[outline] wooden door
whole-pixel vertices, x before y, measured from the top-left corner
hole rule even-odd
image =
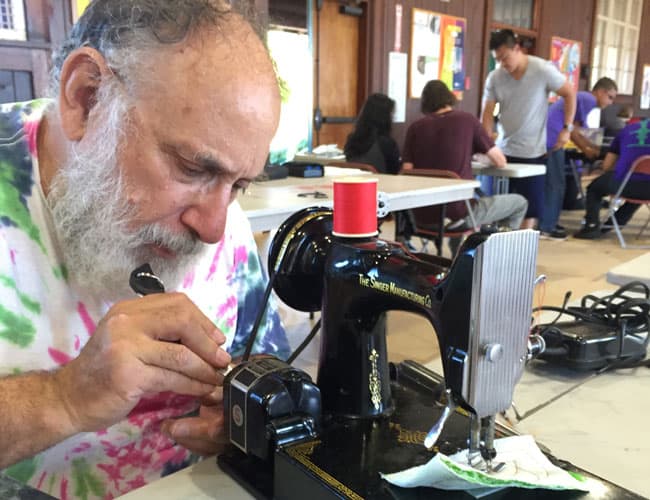
[[[324,144],[336,144],[343,149],[347,136],[351,131],[357,114],[365,98],[365,91],[360,84],[361,68],[365,67],[365,61],[360,60],[360,34],[365,15],[366,4],[362,3],[363,15],[357,16],[341,13],[343,3],[338,0],[315,0],[313,4],[312,19],[314,55],[314,115],[313,146]]]

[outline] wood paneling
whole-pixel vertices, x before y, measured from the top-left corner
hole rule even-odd
[[[47,90],[49,75],[49,57],[50,52],[47,50],[22,47],[3,47],[0,43],[0,70],[17,71],[25,72],[31,74],[31,84],[34,97],[41,97],[45,95]]]
[[[592,29],[595,12],[595,0],[543,0],[541,4],[539,30],[536,46],[536,54],[540,57],[548,59],[550,55],[551,37],[557,36],[582,42],[581,63],[590,66],[592,47]],[[588,90],[589,79],[581,79],[579,83],[579,90]]]
[[[42,0],[25,0],[25,9],[28,14],[26,19],[27,25],[28,39],[32,41],[50,42],[49,22],[48,18],[49,14],[49,6]]]
[[[33,97],[43,97],[47,91],[49,69],[52,49],[60,44],[64,39],[71,25],[69,0],[25,0],[26,18],[28,41],[10,41],[0,40],[0,70],[22,71],[29,72],[31,80],[29,84],[33,89]],[[27,86],[25,76],[20,76],[19,84],[21,88]],[[16,98],[24,98],[27,94],[23,92],[16,93]]]
[[[29,100],[33,98],[33,92],[31,78],[31,73],[24,71],[16,71],[0,70],[0,103],[9,103]]]
[[[360,104],[358,100],[359,66],[359,32],[360,18],[339,13],[339,0],[324,0],[317,23],[315,19],[312,26],[319,31],[314,36],[315,51],[314,58],[318,57],[314,62],[315,71],[314,86],[315,105],[319,106],[324,117],[356,117]],[[352,124],[330,124],[324,123],[319,131],[314,130],[314,146],[321,144],[338,144],[341,148],[352,128]],[[311,14],[316,16],[316,10]]]
[[[485,11],[485,1],[471,0],[456,0],[449,2],[438,0],[374,0],[369,3],[370,38],[372,46],[367,83],[369,87],[368,93],[377,92],[386,93],[388,88],[388,53],[393,50],[395,38],[396,3],[402,5],[401,52],[410,52],[411,38],[411,18],[413,7],[466,18],[467,22],[467,30],[465,40],[465,56],[466,75],[470,85],[464,93],[463,101],[459,103],[458,108],[474,114],[478,113],[482,86],[481,76]],[[398,123],[394,125],[393,134],[399,145],[402,146],[407,126],[421,116],[419,110],[420,100],[407,98],[406,115],[406,123]]]

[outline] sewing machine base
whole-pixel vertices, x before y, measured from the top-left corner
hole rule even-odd
[[[426,432],[442,411],[442,407],[432,404],[442,390],[440,376],[415,363],[407,362],[391,367],[392,391],[395,403],[395,411],[389,418],[378,421],[329,419],[318,440],[289,446],[276,452],[273,464],[248,456],[233,446],[217,458],[220,467],[233,477],[256,498],[327,500],[332,499],[399,499],[404,500],[427,499],[470,499],[475,497],[463,491],[447,491],[430,488],[402,488],[393,486],[380,478],[378,472],[391,473],[428,462],[434,454],[421,445]],[[450,454],[467,447],[469,420],[467,416],[457,412],[449,420],[438,443],[441,452]],[[507,488],[493,493],[492,499],[544,499],[548,498],[588,500],[591,495],[576,491],[529,490],[516,488]],[[597,477],[604,485],[607,493],[598,496],[599,500],[642,499],[642,497]],[[594,476],[569,464],[550,457],[554,463],[588,477]],[[497,438],[512,434],[507,429],[497,426]]]

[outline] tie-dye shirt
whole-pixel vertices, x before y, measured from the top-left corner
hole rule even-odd
[[[68,282],[49,211],[40,183],[36,149],[36,136],[41,117],[49,101],[40,100],[25,103],[0,106],[0,376],[35,370],[51,370],[63,365],[78,355],[111,304],[80,296]],[[161,393],[141,400],[126,419],[102,431],[78,434],[35,456],[5,469],[4,473],[59,498],[105,499],[115,497],[188,465],[195,459],[188,451],[159,433],[161,420],[189,414],[199,406],[194,398],[168,393]],[[230,206],[225,234],[220,243],[212,246],[204,261],[185,277],[181,288],[226,335],[228,351],[235,357],[243,353],[245,339],[251,329],[262,301],[265,279],[249,223],[236,201]],[[254,351],[270,353],[286,358],[289,346],[275,307],[270,304]],[[3,411],[11,411],[11,402],[2,401]]]

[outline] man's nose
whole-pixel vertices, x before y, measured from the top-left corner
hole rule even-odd
[[[181,222],[186,226],[195,231],[202,242],[210,244],[216,243],[221,240],[225,229],[228,207],[231,201],[231,187],[228,185],[219,185],[205,192],[199,193],[193,204],[184,211],[181,216]]]

